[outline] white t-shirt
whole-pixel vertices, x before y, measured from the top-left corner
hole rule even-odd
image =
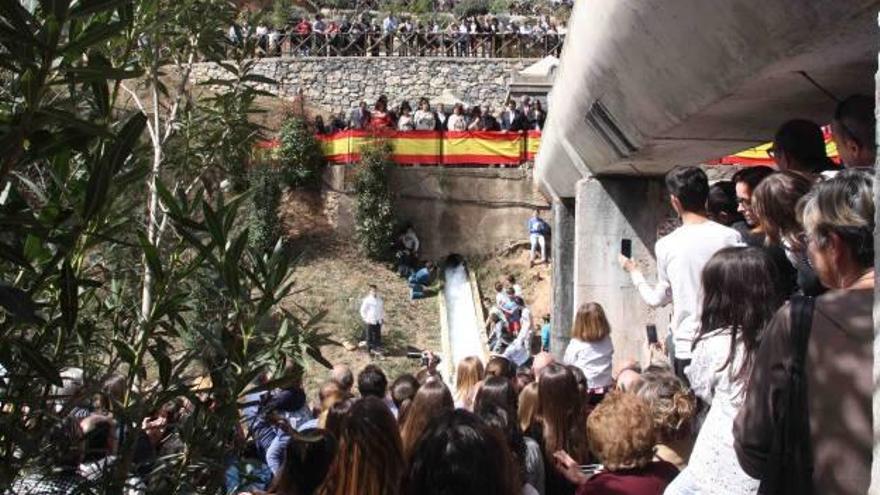
[[[604,339],[594,342],[586,342],[576,338],[570,340],[563,357],[563,364],[576,366],[582,370],[587,379],[587,384],[590,389],[612,386],[612,368],[613,346],[610,336],[606,336]]]
[[[693,339],[700,325],[701,297],[701,276],[703,268],[710,258],[718,251],[726,247],[743,245],[740,234],[735,230],[711,221],[695,224],[685,224],[666,236],[657,241],[655,248],[657,263],[658,284],[652,288],[639,272],[632,272],[632,279],[644,301],[651,306],[664,306],[672,301],[673,313],[670,328],[674,344],[674,356],[678,359],[690,359]]]

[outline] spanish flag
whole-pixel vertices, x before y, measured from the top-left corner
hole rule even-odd
[[[521,164],[524,153],[525,135],[520,132],[453,131],[444,133],[443,146],[443,164]]]
[[[711,164],[722,165],[732,165],[755,166],[763,165],[768,166],[774,166],[775,162],[769,154],[769,150],[772,146],[772,141],[722,158],[711,162]],[[826,126],[822,128],[827,156],[836,163],[840,163],[839,153],[833,140],[830,126]]]

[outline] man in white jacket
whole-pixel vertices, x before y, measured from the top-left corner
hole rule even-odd
[[[381,328],[384,321],[384,304],[382,299],[378,294],[378,290],[376,285],[370,285],[369,293],[362,301],[360,309],[360,315],[365,325],[365,340],[360,343],[360,347],[365,347],[372,353],[381,354]]]

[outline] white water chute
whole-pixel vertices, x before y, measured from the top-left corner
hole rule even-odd
[[[445,271],[445,283],[443,297],[445,301],[445,317],[448,330],[449,348],[447,352],[448,365],[443,369],[448,371],[444,377],[450,387],[454,386],[454,376],[455,368],[460,361],[469,356],[476,356],[485,361],[485,353],[481,326],[482,322],[478,320],[475,305],[475,300],[466,268],[462,263],[454,266],[448,266]]]

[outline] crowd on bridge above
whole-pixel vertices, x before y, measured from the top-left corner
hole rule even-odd
[[[537,13],[548,8],[570,7],[574,5],[574,0],[510,0],[505,2],[507,11],[513,14],[527,15]],[[382,8],[382,0],[333,0],[334,8],[347,8],[361,11],[366,10],[377,10]],[[452,12],[463,3],[463,0],[432,0],[429,2],[434,12]],[[412,10],[413,5],[418,0],[397,0],[398,7],[403,10]],[[317,2],[325,6],[325,2]]]
[[[840,102],[830,125],[842,164],[828,160],[820,127],[803,119],[784,123],[775,136],[772,152],[778,167],[744,168],[729,180],[712,184],[699,167],[676,167],[664,177],[670,203],[682,224],[655,244],[657,283],[651,284],[641,270],[645,263],[621,255],[619,260],[644,302],[652,306],[673,305],[667,343],[649,336],[645,359],[612,368],[615,334],[631,338],[640,328],[613,328],[598,301],[579,305],[566,349],[554,349],[552,342],[531,333],[539,327],[522,300],[522,289],[512,277],[500,285],[488,330],[493,353],[485,362],[475,355],[458,363],[454,386],[445,384],[437,371],[438,359],[428,352],[418,373],[389,378],[375,362],[354,373],[344,364],[334,367],[311,404],[302,386],[303,369],[292,363],[274,383],[266,373],[253,381],[270,389],[241,397],[239,437],[246,448],[230,448],[225,474],[228,492],[294,495],[571,494],[863,494],[868,490],[873,443],[874,247],[875,216],[873,167],[876,157],[874,105],[872,97],[854,96]],[[144,492],[162,471],[152,469],[160,457],[186,455],[178,435],[193,424],[193,401],[210,402],[215,390],[203,384],[171,400],[139,425],[117,423],[113,413],[122,397],[134,394],[118,376],[94,385],[77,369],[66,369],[54,394],[61,418],[45,446],[45,463],[23,472],[5,493],[75,493],[95,485],[121,461],[115,456],[120,436],[135,435],[140,446],[130,464],[129,492]],[[361,309],[367,339],[380,347],[385,314],[377,288],[373,286]],[[400,245],[417,253],[419,244],[405,233]],[[529,233],[546,234],[536,218],[529,222]]]
[[[378,130],[387,129],[405,132],[418,130],[433,131],[511,131],[542,130],[547,116],[540,99],[523,96],[518,103],[515,99],[510,99],[497,111],[487,104],[466,106],[462,103],[456,103],[450,107],[440,104],[433,106],[427,98],[421,98],[414,109],[408,100],[404,100],[393,108],[389,108],[388,99],[385,95],[381,95],[371,109],[364,100],[346,116],[343,111],[326,119],[320,115],[314,117],[313,126],[316,134],[327,134],[347,130]]]
[[[350,19],[346,16],[331,20],[326,19],[323,14],[317,14],[312,18],[297,18],[282,26],[260,24],[254,27],[234,25],[229,27],[228,36],[231,43],[238,43],[249,36],[257,39],[258,55],[265,56],[295,55],[300,56],[442,56],[469,57],[542,57],[546,55],[559,55],[566,30],[563,25],[558,26],[545,15],[532,19],[511,20],[504,22],[497,16],[489,15],[471,16],[447,22],[436,20],[425,22],[417,18],[390,14],[379,20],[372,20],[366,15]]]

